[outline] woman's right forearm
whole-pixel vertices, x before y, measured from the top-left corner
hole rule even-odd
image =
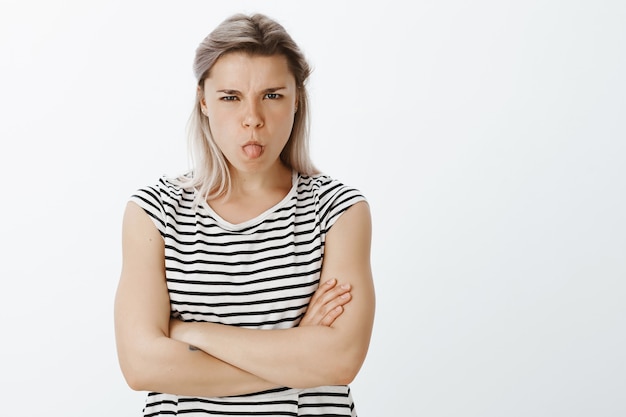
[[[213,357],[184,343],[163,336],[157,337],[132,351],[120,356],[120,361],[126,381],[132,389],[140,391],[149,391],[187,396],[212,397],[242,395],[276,388],[276,385],[262,379]]]

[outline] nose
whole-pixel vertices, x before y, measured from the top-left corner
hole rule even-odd
[[[262,127],[264,124],[263,116],[260,107],[259,103],[251,99],[247,104],[243,118],[243,126],[247,128],[251,127],[256,128]]]

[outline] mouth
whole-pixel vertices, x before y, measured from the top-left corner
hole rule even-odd
[[[257,142],[254,141],[250,141],[243,145],[242,148],[243,151],[248,158],[253,159],[259,158],[263,153],[264,149],[264,146],[263,146]]]

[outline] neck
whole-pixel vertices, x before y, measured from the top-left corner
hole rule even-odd
[[[292,171],[281,163],[279,163],[265,172],[243,172],[230,167],[231,183],[231,196],[238,196],[253,195],[279,189],[291,188]]]

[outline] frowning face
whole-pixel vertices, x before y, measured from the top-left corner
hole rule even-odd
[[[280,165],[279,156],[289,138],[293,125],[295,112],[297,108],[297,91],[295,79],[289,69],[287,60],[283,55],[260,56],[237,52],[221,56],[214,65],[204,83],[203,90],[202,108],[208,118],[213,139],[224,155],[229,164],[229,168],[248,173],[257,172],[267,172]]]

